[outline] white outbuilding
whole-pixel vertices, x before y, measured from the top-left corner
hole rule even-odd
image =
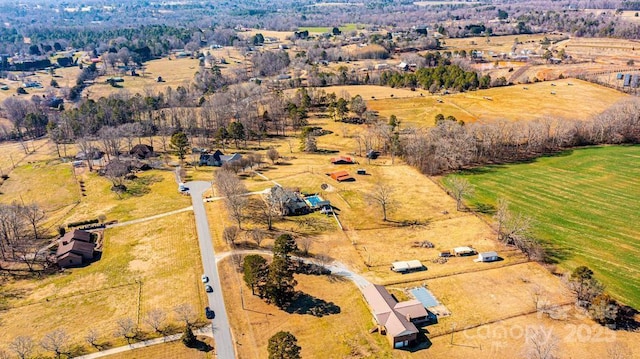
[[[420,270],[424,269],[424,267],[422,263],[418,260],[410,260],[408,261],[403,261],[393,262],[392,265],[391,270],[393,271],[402,273],[403,272],[407,272],[416,270]]]
[[[476,252],[473,248],[466,246],[462,246],[464,247],[457,247],[453,249],[455,255],[458,256],[463,256],[472,255],[476,253]]]
[[[488,252],[482,252],[478,254],[478,258],[475,260],[478,262],[490,262],[497,261],[499,258],[498,254],[494,251],[490,251]]]

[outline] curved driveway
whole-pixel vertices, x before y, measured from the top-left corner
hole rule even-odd
[[[216,264],[216,260],[202,195],[207,190],[211,188],[211,183],[203,181],[194,181],[186,183],[192,199],[193,209],[195,217],[197,234],[199,239],[200,250],[204,272],[208,276],[210,280],[209,284],[213,287],[213,293],[207,293],[209,306],[215,313],[215,317],[212,321],[214,332],[215,345],[217,357],[223,359],[235,359],[234,342],[232,338],[231,331],[225,307],[220,280]]]

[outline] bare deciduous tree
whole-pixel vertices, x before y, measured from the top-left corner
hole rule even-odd
[[[279,153],[278,152],[275,148],[272,147],[268,149],[266,153],[267,158],[275,165],[278,160],[280,157]]]
[[[196,322],[197,316],[195,310],[192,305],[186,303],[178,305],[174,308],[174,312],[175,312],[179,320],[183,321],[187,327],[191,325]]]
[[[462,207],[462,202],[463,198],[473,195],[474,191],[474,187],[465,179],[457,176],[452,176],[447,181],[450,187],[451,193],[456,201],[456,208],[459,212]]]
[[[253,230],[248,231],[248,233],[251,239],[255,242],[258,247],[260,247],[265,237],[263,232],[261,230],[257,229],[253,229]]]
[[[93,347],[99,350],[101,349],[101,347],[99,343],[100,333],[96,328],[91,328],[84,337],[85,341]]]
[[[527,344],[525,350],[525,355],[527,359],[552,359],[556,358],[556,353],[558,349],[559,339],[550,329],[546,329],[543,327],[542,327],[528,331],[526,339],[527,339]]]
[[[63,329],[60,328],[46,334],[41,341],[41,345],[44,349],[55,353],[56,357],[60,359],[61,355],[69,353],[69,341],[70,339],[68,333]]]
[[[247,190],[244,184],[235,174],[230,171],[222,169],[217,172],[215,181],[221,196],[225,197],[224,201],[231,218],[236,221],[239,229],[242,229],[242,222],[244,218],[244,212],[248,203],[246,196]]]
[[[17,336],[9,345],[9,349],[15,353],[21,359],[25,359],[29,357],[33,353],[35,346],[33,339],[29,336]]]
[[[122,318],[117,320],[117,328],[114,334],[117,337],[124,337],[130,345],[132,339],[134,339],[138,334],[138,328],[136,322],[132,318],[126,317],[128,318]]]
[[[99,137],[102,143],[102,146],[108,160],[111,160],[111,157],[119,158],[121,146],[121,134],[119,129],[114,127],[108,126],[103,126],[99,131]]]
[[[308,255],[311,247],[315,239],[311,236],[306,235],[306,236],[299,237],[296,242],[297,242],[303,253],[303,254]]]
[[[224,228],[223,233],[223,240],[227,243],[231,245],[234,245],[239,235],[240,231],[239,227],[233,226],[229,226]]]
[[[374,187],[371,193],[367,194],[366,196],[369,201],[379,206],[382,212],[383,217],[383,221],[387,221],[387,214],[396,209],[397,203],[394,199],[394,188],[382,182],[377,182]]]
[[[157,333],[161,334],[165,322],[167,317],[165,311],[159,308],[155,308],[147,313],[144,320],[146,324],[150,326]]]

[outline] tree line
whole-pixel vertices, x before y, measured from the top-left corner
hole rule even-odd
[[[634,99],[618,104],[588,121],[549,119],[510,122],[504,121],[465,124],[457,121],[444,121],[432,128],[421,130],[407,130],[402,136],[402,156],[409,164],[430,175],[440,174],[490,163],[505,163],[528,159],[578,146],[609,144],[640,143],[640,120],[637,116],[640,106],[640,101]]]

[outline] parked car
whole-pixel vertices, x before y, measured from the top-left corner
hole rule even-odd
[[[205,285],[205,288],[206,292],[211,293],[209,292],[213,292],[213,288],[209,285]]]
[[[202,282],[204,283],[208,283],[209,279],[204,273],[201,277]]]
[[[210,307],[205,307],[205,314],[207,319],[212,319],[216,316],[215,315],[214,311],[209,308]]]

